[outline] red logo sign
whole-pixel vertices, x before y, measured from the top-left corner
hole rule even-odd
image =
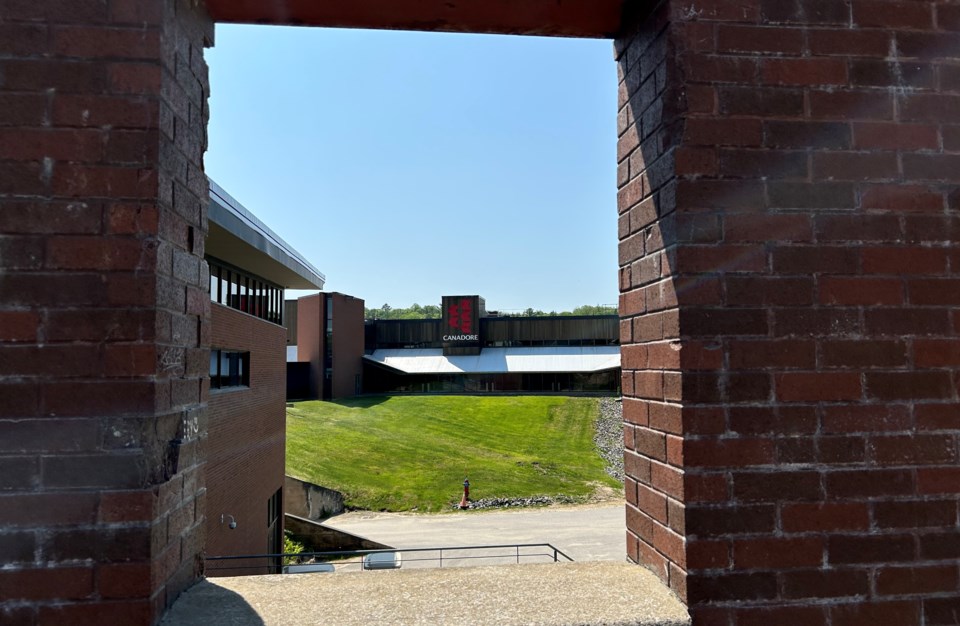
[[[463,334],[472,334],[474,314],[470,298],[461,298],[457,303],[453,304],[448,307],[448,323],[449,327],[457,330]]]

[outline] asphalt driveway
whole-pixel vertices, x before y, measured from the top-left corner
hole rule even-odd
[[[625,561],[625,514],[623,501],[604,504],[493,511],[483,510],[431,515],[361,512],[352,512],[324,521],[324,525],[367,538],[399,549],[480,545],[549,543],[577,561]],[[404,555],[404,567],[408,566],[410,555]]]

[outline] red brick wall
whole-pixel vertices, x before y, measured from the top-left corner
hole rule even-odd
[[[655,16],[629,14],[616,50],[622,79],[618,165],[630,556],[654,568],[690,605],[697,624],[955,624],[958,611],[958,359],[957,268],[960,81],[956,63],[960,17],[955,1],[835,0],[667,0]],[[211,22],[193,0],[49,0],[3,3],[0,104],[0,512],[0,619],[5,623],[149,623],[200,573],[206,509],[199,441],[207,431],[204,380],[210,336],[203,247],[207,188],[202,169],[208,84],[201,50],[212,38]]]
[[[285,459],[285,369],[286,331],[283,327],[217,304],[212,304],[211,348],[250,352],[250,387],[214,390],[210,391],[206,453],[206,479],[208,508],[206,556],[215,556],[267,553],[267,500],[283,486]],[[232,515],[238,524],[236,529],[230,530],[227,522],[221,523],[221,515]],[[255,570],[246,572],[226,572],[227,576],[263,572]],[[209,567],[219,567],[224,563],[207,562]]]
[[[678,142],[675,94],[667,89],[675,84],[674,66],[666,62],[670,41],[666,6],[660,13],[643,22],[641,31],[627,42],[618,42],[620,76],[618,126],[618,195],[620,258],[622,374],[627,510],[627,557],[648,566],[681,595],[685,566],[684,537],[681,405],[681,362],[678,303],[672,270],[676,235],[674,151]]]
[[[205,144],[207,77],[202,48],[212,40],[212,24],[196,3],[167,0],[96,2],[5,2],[0,10],[0,259],[0,564],[0,623],[151,623],[201,571],[204,511],[199,438],[203,431],[206,315],[203,247],[207,186],[201,163]]]
[[[688,601],[696,624],[953,624],[960,612],[958,498],[960,491],[960,426],[958,337],[960,165],[960,85],[956,54],[960,46],[960,13],[955,2],[760,0],[743,2],[667,2],[654,16],[639,16],[616,46],[621,75],[618,162],[626,445],[629,555],[652,568]]]
[[[324,357],[326,346],[326,297],[331,296],[333,300],[333,377],[330,390],[332,398],[351,397],[355,392],[355,375],[362,375],[362,359],[364,347],[364,300],[337,293],[320,293],[315,295],[302,297],[298,300],[297,331],[298,360],[311,362],[311,393],[314,398],[323,398],[324,374]]]
[[[364,300],[334,292],[333,297],[334,332],[333,337],[333,365],[332,398],[354,397],[356,388],[356,376],[362,376],[362,359],[364,351]]]
[[[298,298],[297,331],[297,349],[299,361],[310,362],[310,391],[312,399],[322,397],[323,374],[322,367],[324,334],[323,299],[323,293],[314,295]]]

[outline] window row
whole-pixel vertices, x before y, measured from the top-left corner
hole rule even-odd
[[[250,274],[246,273],[214,259],[207,258],[210,271],[209,291],[212,301],[241,311],[282,326],[284,292],[283,288]]]
[[[211,349],[210,356],[210,370],[209,374],[211,389],[217,389],[234,387],[249,386],[250,353],[234,351]]]

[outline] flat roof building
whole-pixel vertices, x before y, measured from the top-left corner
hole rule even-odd
[[[455,296],[443,298],[442,318],[429,320],[376,320],[367,322],[364,362],[365,391],[388,393],[472,393],[498,392],[525,393],[614,393],[619,391],[620,374],[619,325],[617,316],[559,316],[513,317],[487,316],[482,299],[477,296]]]
[[[478,296],[443,296],[441,319],[389,320],[366,320],[361,338],[356,332],[363,314],[362,303],[350,311],[344,303],[321,315],[312,297],[299,299],[297,349],[300,361],[310,361],[314,371],[323,371],[329,379],[340,379],[339,385],[323,387],[322,394],[314,383],[310,393],[296,392],[290,397],[336,398],[364,393],[618,393],[620,381],[619,320],[617,316],[568,316],[515,317],[487,315],[484,300]],[[304,369],[305,364],[288,364],[291,372]],[[327,332],[319,334],[308,329],[323,327],[326,319]],[[333,346],[336,356],[321,345]]]

